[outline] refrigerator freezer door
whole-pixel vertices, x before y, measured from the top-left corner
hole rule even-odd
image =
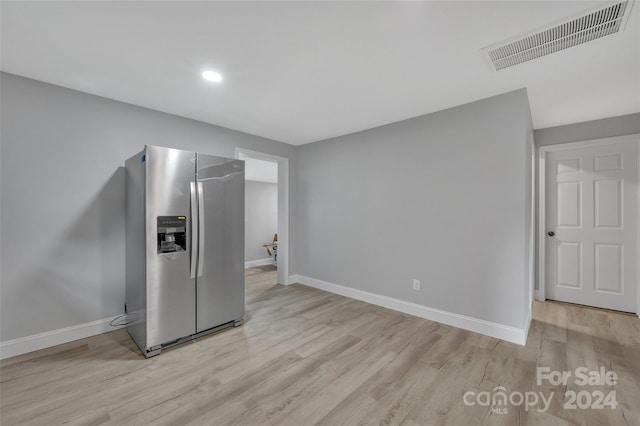
[[[197,331],[200,332],[242,318],[244,313],[244,161],[235,160],[205,155],[198,153],[197,168],[197,179],[202,191],[202,197],[200,222],[202,239],[200,242],[202,249],[199,255],[199,271],[196,286],[197,290],[196,315]]]
[[[147,347],[151,348],[195,333],[195,279],[190,278],[191,252],[193,245],[191,239],[191,220],[192,216],[190,183],[194,181],[196,154],[192,152],[151,146],[147,146],[146,157],[147,168],[146,185],[147,189],[146,222],[147,298]],[[183,251],[159,254],[157,220],[158,216],[186,216],[186,246]]]

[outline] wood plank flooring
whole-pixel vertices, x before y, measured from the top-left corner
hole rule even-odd
[[[124,329],[1,361],[0,365],[0,419],[2,425],[227,425],[415,425],[640,425],[640,319],[634,317],[569,305],[536,302],[527,346],[520,346],[299,285],[277,286],[275,270],[266,267],[247,269],[246,324],[167,350],[157,357],[145,360]],[[463,404],[464,392],[491,392],[499,385],[511,391],[555,393],[547,411],[541,413],[542,403],[525,411],[525,406],[507,405],[504,415],[488,406]],[[616,386],[576,386],[572,377],[567,385],[536,384],[536,367],[573,371],[582,366],[594,371],[602,366],[618,374]],[[564,409],[563,395],[566,390],[616,391],[617,409]]]

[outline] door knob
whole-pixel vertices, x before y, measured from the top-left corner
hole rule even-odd
[[[549,231],[547,234],[548,236],[552,237],[556,234],[552,231]]]

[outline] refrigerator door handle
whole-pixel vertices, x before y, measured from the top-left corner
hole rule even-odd
[[[198,217],[199,221],[198,234],[198,267],[197,276],[201,278],[203,274],[204,244],[204,190],[202,182],[197,182],[198,206]]]
[[[190,275],[192,279],[196,277],[197,253],[198,236],[199,220],[197,212],[198,211],[197,200],[198,200],[197,195],[196,182],[190,182],[190,186],[191,216],[191,252]]]

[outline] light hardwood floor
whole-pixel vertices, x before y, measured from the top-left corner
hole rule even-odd
[[[99,424],[288,425],[397,424],[416,425],[560,425],[571,424],[610,425],[640,425],[640,321],[636,317],[557,303],[536,303],[527,345],[520,346],[299,285],[275,286],[275,272],[265,267],[247,270],[246,324],[166,351],[157,357],[145,360],[124,329],[1,361],[0,368],[0,418],[2,426],[17,425]],[[463,403],[464,392],[490,391],[501,385],[509,391],[556,393],[546,413],[509,405],[507,414],[496,414],[488,406],[468,406]],[[536,385],[537,366],[558,370],[573,370],[582,366],[595,371],[601,366],[618,374],[616,386],[578,387],[571,379],[567,386]],[[562,396],[566,390],[616,390],[618,408],[563,410]]]

